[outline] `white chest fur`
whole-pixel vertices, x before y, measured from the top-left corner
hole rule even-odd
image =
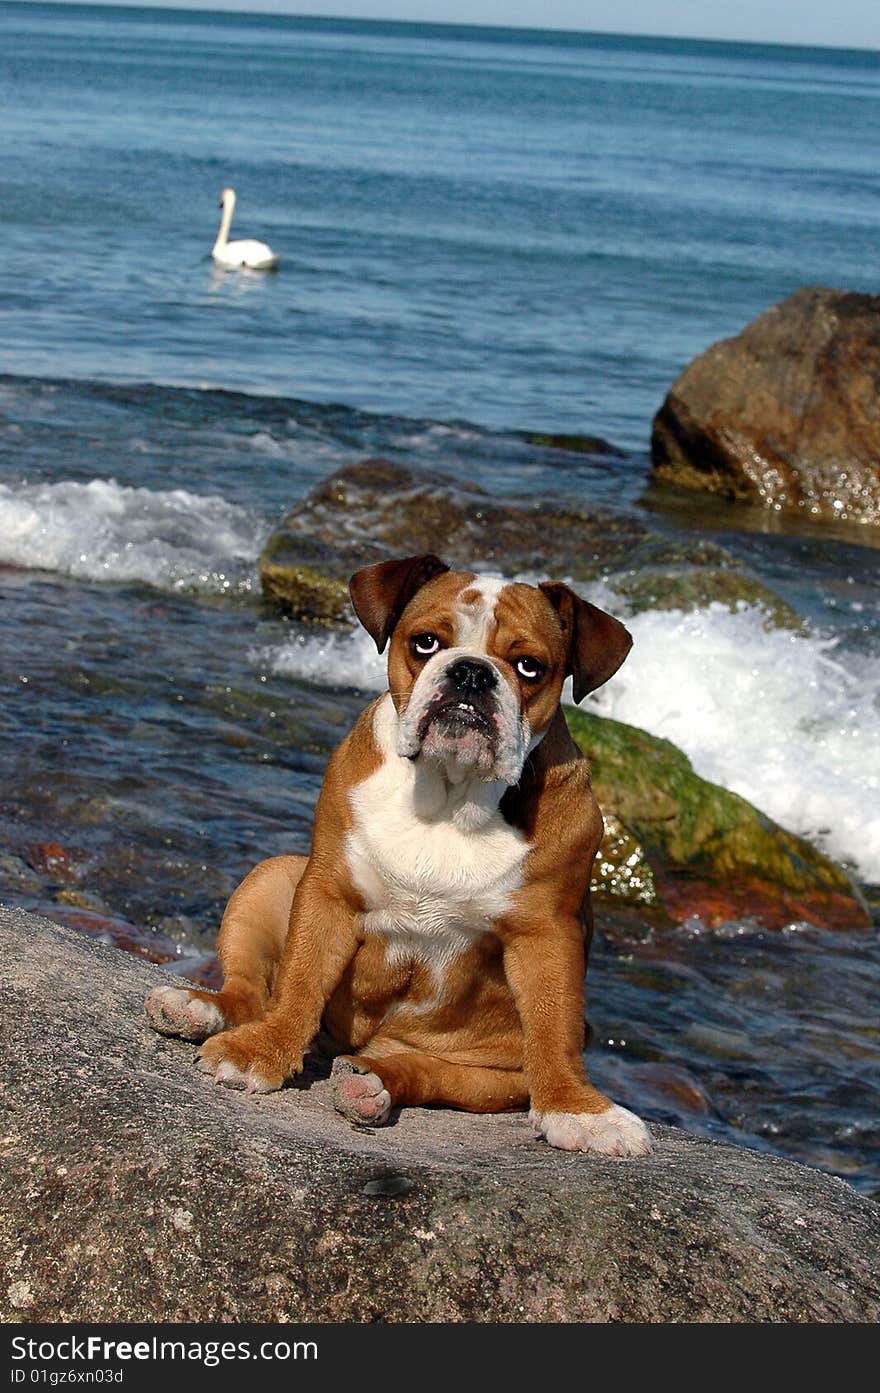
[[[503,785],[448,786],[438,771],[396,754],[397,713],[388,694],[375,709],[374,736],[384,762],[349,794],[354,817],[345,848],[353,879],[366,904],[365,930],[386,938],[390,955],[418,958],[438,972],[491,928],[523,880],[523,863],[530,847],[521,833],[506,822],[497,807]]]

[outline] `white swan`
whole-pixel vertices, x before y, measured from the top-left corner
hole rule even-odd
[[[280,258],[267,244],[253,239],[245,239],[228,242],[228,236],[236,201],[236,196],[233,188],[224,188],[220,197],[220,205],[222,212],[220,227],[211,254],[215,262],[224,267],[231,268],[246,268],[258,270],[271,270],[277,266]]]

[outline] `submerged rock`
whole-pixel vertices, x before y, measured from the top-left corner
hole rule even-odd
[[[568,433],[553,433],[526,430],[513,433],[528,444],[544,448],[579,454],[598,455],[619,459],[627,458],[626,452],[602,437]]]
[[[672,386],[653,423],[652,460],[656,479],[818,519],[880,526],[880,297],[808,286],[769,309],[735,337],[712,345],[686,368]]]
[[[350,1128],[334,1111],[322,1069],[277,1094],[250,1096],[216,1087],[193,1067],[194,1047],[153,1033],[144,1016],[143,999],[163,971],[20,911],[0,910],[0,965],[5,1003],[0,1070],[6,1083],[0,1176],[0,1317],[8,1322],[657,1322],[870,1322],[880,1317],[880,1208],[835,1178],[768,1154],[726,1146],[654,1123],[655,1153],[637,1160],[590,1159],[553,1150],[535,1139],[524,1113],[480,1116],[443,1109],[404,1108],[393,1126],[369,1132]],[[658,1088],[687,1087],[660,1074]]]
[[[259,561],[264,594],[298,617],[320,622],[346,617],[346,584],[354,570],[382,559],[431,551],[441,552],[446,562],[466,569],[476,564],[510,573],[554,571],[581,580],[592,580],[610,566],[621,564],[632,546],[646,535],[646,529],[634,518],[599,508],[541,502],[518,503],[496,500],[474,485],[463,484],[438,472],[414,470],[390,460],[375,458],[342,468],[314,489],[288,513],[269,540]]]
[[[273,534],[260,556],[260,573],[264,594],[294,619],[321,624],[343,622],[350,613],[350,607],[347,583],[340,578],[299,562],[297,549],[285,533],[278,531]]]
[[[451,565],[467,569],[475,566],[512,576],[520,574],[566,579],[585,584],[604,577],[633,608],[691,608],[719,602],[732,609],[743,602],[762,606],[773,623],[802,628],[802,620],[762,583],[742,572],[737,562],[717,544],[700,540],[686,542],[654,534],[630,514],[584,504],[499,499],[441,473],[416,470],[381,457],[346,466],[319,484],[285,516],[268,540],[259,562],[264,595],[299,621],[322,624],[352,620],[347,591],[348,579],[357,568],[391,557],[435,550]]]
[[[868,927],[870,920],[864,902],[845,870],[799,836],[785,830],[738,795],[697,776],[686,756],[672,743],[631,726],[574,708],[566,708],[566,717],[574,739],[591,761],[593,785],[604,816],[611,814],[633,836],[652,874],[656,900],[673,919],[682,921],[695,914],[711,924],[748,916],[774,928],[798,920],[833,928]]]
[[[765,628],[783,628],[800,633],[808,631],[807,622],[783,600],[758,581],[737,571],[708,567],[704,569],[693,567],[687,568],[657,567],[613,577],[614,590],[625,599],[630,613],[639,613],[646,610],[672,610],[688,612],[717,602],[733,612],[745,604],[765,611]]]

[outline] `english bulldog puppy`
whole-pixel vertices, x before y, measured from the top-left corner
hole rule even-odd
[[[564,681],[571,674],[576,702],[608,679],[622,663],[632,643],[623,625],[558,582],[526,585],[450,569],[433,554],[372,565],[353,576],[349,588],[355,612],[381,652],[388,646],[388,691],[370,704],[330,759],[317,805],[310,855],[273,857],[259,864],[234,891],[223,917],[217,948],[225,979],[219,993],[168,985],[153,990],[145,1008],[158,1031],[201,1042],[200,1065],[220,1084],[257,1093],[277,1089],[302,1068],[304,1054],[317,1036],[335,1057],[331,1076],[335,1107],[355,1124],[381,1125],[396,1105],[443,1104],[480,1113],[529,1107],[536,1132],[557,1148],[620,1157],[645,1155],[652,1147],[645,1123],[592,1086],[584,1064],[584,975],[591,925],[588,882],[604,825],[591,789],[589,765],[571,739],[559,700]]]

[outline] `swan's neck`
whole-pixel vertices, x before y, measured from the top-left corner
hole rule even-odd
[[[230,199],[226,199],[223,204],[220,226],[213,249],[214,254],[219,252],[226,246],[234,209],[234,202]]]

